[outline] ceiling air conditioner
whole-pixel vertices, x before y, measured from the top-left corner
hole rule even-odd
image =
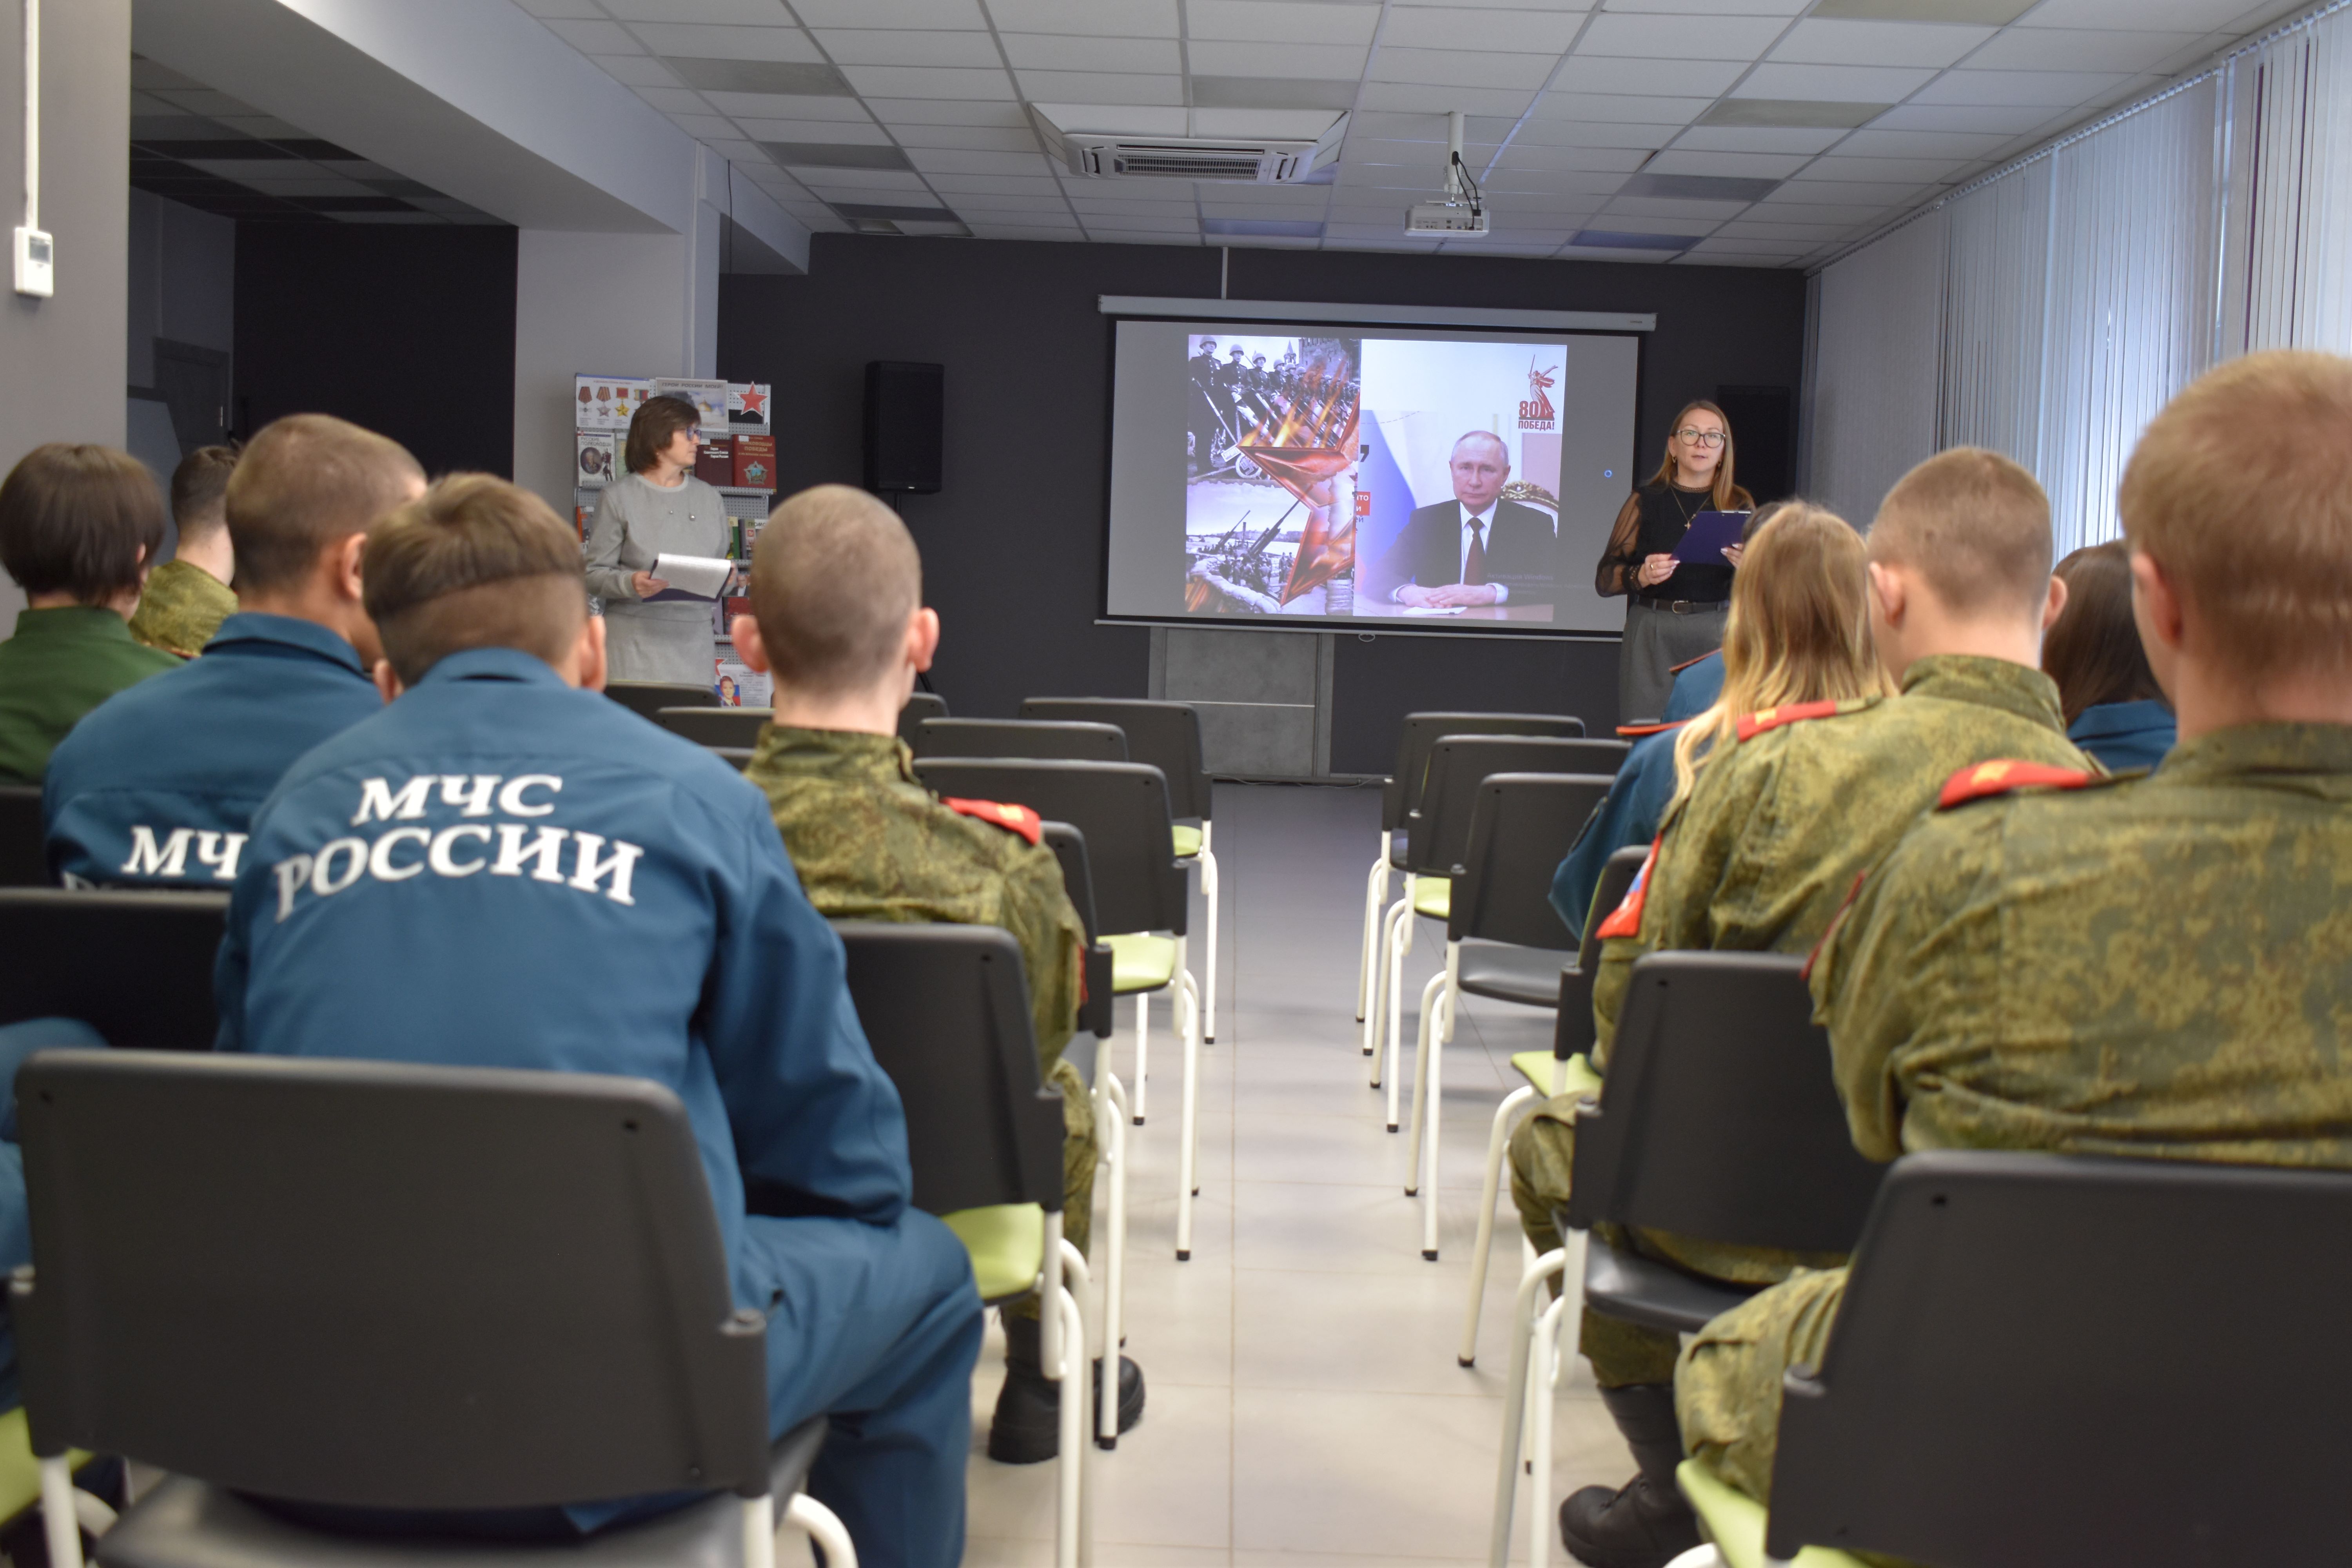
[[[1289,111],[1257,114],[1256,119],[1276,121],[1261,128],[1289,134],[1196,135],[1195,110],[1108,110],[1091,114],[1075,106],[1037,106],[1037,119],[1072,174],[1088,178],[1263,184],[1299,184],[1336,163],[1347,126],[1346,114]],[[1303,117],[1322,127],[1318,132],[1299,124]]]

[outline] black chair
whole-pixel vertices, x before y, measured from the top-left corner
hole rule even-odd
[[[1184,963],[1188,912],[1186,870],[1173,857],[1166,784],[1158,769],[1148,764],[992,759],[929,758],[917,760],[916,770],[924,784],[944,796],[1004,801],[1028,805],[1043,818],[1072,824],[1086,839],[1102,939],[1115,952],[1114,994],[1139,999],[1132,1120],[1139,1125],[1146,1117],[1150,994],[1170,991],[1185,1054],[1183,1138],[1180,1159],[1177,1257],[1189,1258],[1199,1012],[1197,991]]]
[[[16,1080],[35,1262],[10,1288],[32,1443],[53,1488],[69,1447],[119,1454],[172,1472],[101,1540],[99,1562],[115,1568],[394,1567],[427,1556],[465,1568],[552,1562],[612,1564],[772,1563],[777,1498],[796,1490],[824,1437],[823,1417],[769,1443],[763,1315],[732,1305],[725,1255],[690,1123],[669,1090],[637,1079],[364,1062],[121,1051],[40,1052]],[[715,1494],[660,1518],[572,1542],[538,1545],[362,1536],[293,1522],[247,1495],[333,1509],[446,1510],[529,1509],[682,1490]],[[784,1513],[839,1544],[839,1521],[803,1498]],[[80,1561],[52,1508],[53,1563]]]
[[[79,1018],[116,1047],[174,1051],[210,1051],[219,1027],[213,993],[214,966],[226,926],[228,893],[9,889],[0,895],[0,1026],[45,1017]]]
[[[2333,1242],[2352,1228],[2352,1176],[2345,1173],[2034,1153],[1935,1152],[1907,1156],[1893,1167],[1871,1212],[1822,1365],[1787,1375],[1765,1544],[1777,1560],[1809,1543],[1962,1568],[2054,1568],[2095,1563],[2169,1568],[2338,1562],[2346,1555],[2338,1497],[2347,1454],[2339,1396],[2352,1376],[2340,1309],[2352,1292],[2352,1256]]]
[[[649,720],[655,720],[661,709],[679,707],[719,708],[718,693],[709,687],[689,683],[614,680],[607,682],[604,694]]]
[[[1383,1012],[1388,1034],[1388,1126],[1394,1131],[1398,1121],[1393,1073],[1401,1048],[1402,988],[1398,979],[1402,957],[1411,952],[1413,915],[1448,920],[1453,870],[1466,856],[1479,784],[1496,773],[1546,773],[1612,778],[1631,746],[1623,741],[1521,735],[1447,735],[1439,737],[1429,751],[1424,788],[1407,826],[1406,845],[1394,862],[1407,874],[1403,896],[1388,910],[1373,967],[1375,1011],[1365,1018],[1364,1050],[1377,1052]],[[1377,1087],[1383,1082],[1381,1060],[1376,1055],[1370,1081]]]
[[[935,693],[918,689],[911,693],[901,709],[898,723],[898,731],[900,738],[911,746],[921,722],[927,719],[946,717],[949,713],[949,707],[944,698]]]
[[[755,754],[755,748],[748,746],[712,746],[705,748],[714,755],[732,765],[739,773],[745,772]]]
[[[772,713],[768,708],[734,708],[698,705],[658,709],[652,716],[664,728],[700,745],[715,749],[753,748]]]
[[[42,793],[40,785],[0,785],[0,888],[55,886],[57,879],[47,868]]]
[[[1206,767],[1198,710],[1192,704],[1175,701],[1092,698],[1027,699],[1022,705],[1023,719],[1101,721],[1118,725],[1126,736],[1129,760],[1160,767],[1168,784],[1177,858],[1197,860],[1207,920],[1202,973],[1203,1042],[1214,1042],[1218,996],[1220,873],[1213,845],[1213,784]]]
[[[1826,1032],[1815,1024],[1801,954],[1668,950],[1645,955],[1635,964],[1606,1066],[1605,1089],[1578,1112],[1570,1201],[1558,1215],[1563,1232],[1606,1223],[1743,1246],[1817,1253],[1851,1252],[1886,1170],[1856,1152],[1833,1079]],[[1602,1315],[1676,1334],[1695,1331],[1758,1289],[1704,1278],[1609,1243],[1597,1232],[1587,1237],[1582,1305]],[[1565,1255],[1554,1254],[1520,1283],[1505,1427],[1506,1464],[1497,1479],[1496,1539],[1507,1540],[1524,1404],[1539,1377],[1546,1382],[1559,1317],[1575,1305],[1576,1292],[1565,1293],[1529,1332],[1534,1289],[1560,1268]],[[1538,1423],[1537,1462],[1546,1461],[1549,1423]]]
[[[1129,761],[1126,739],[1116,725],[1092,722],[1055,722],[1023,720],[958,719],[942,717],[928,719],[919,723],[912,746],[916,757],[970,757],[1124,763]]]
[[[1373,983],[1379,958],[1375,945],[1391,871],[1401,868],[1392,836],[1406,827],[1418,806],[1426,774],[1429,752],[1441,735],[1467,733],[1533,735],[1563,738],[1583,737],[1587,731],[1580,718],[1562,715],[1426,711],[1405,716],[1391,773],[1384,780],[1378,854],[1368,873],[1356,1012],[1357,1021],[1364,1022],[1375,998]]]
[[[993,927],[929,923],[840,921],[834,923],[846,950],[847,984],[876,1059],[897,1086],[905,1110],[916,1206],[942,1218],[968,1247],[982,1301],[1002,1302],[1043,1288],[1050,1310],[1042,1321],[1046,1367],[1084,1366],[1085,1331],[1075,1291],[1084,1285],[1084,1266],[1063,1240],[1063,1123],[1060,1093],[1042,1082],[1020,948],[1009,933]],[[1063,1542],[1076,1545],[1087,1384],[1081,1372],[1074,1398],[1063,1401],[1060,1456]]]
[[[1474,1364],[1501,1171],[1511,1125],[1517,1115],[1537,1100],[1580,1090],[1596,1095],[1601,1082],[1586,1057],[1596,1038],[1591,996],[1602,942],[1597,934],[1598,920],[1588,920],[1573,963],[1560,967],[1553,1047],[1549,1052],[1516,1053],[1510,1064],[1528,1082],[1506,1096],[1495,1113],[1486,1156],[1483,1193],[1458,1363],[1466,1367]],[[1622,900],[1647,856],[1646,846],[1628,846],[1614,852],[1604,866],[1595,891],[1594,909],[1612,909]]]
[[[1426,985],[1420,1005],[1406,1194],[1421,1194],[1424,1211],[1423,1257],[1433,1262],[1438,1258],[1437,1200],[1444,1047],[1452,1040],[1460,997],[1463,994],[1556,1011],[1562,990],[1562,954],[1572,945],[1569,932],[1548,900],[1552,874],[1613,782],[1608,776],[1541,773],[1494,773],[1482,780],[1474,797],[1468,847],[1451,879],[1445,967]]]
[[[1091,867],[1083,834],[1069,823],[1041,822],[1041,841],[1055,853],[1062,873],[1066,893],[1081,921],[1087,945],[1084,962],[1087,994],[1080,1009],[1079,1029],[1100,1039],[1108,1038],[1116,1030],[1113,959],[1112,950],[1100,941],[1094,896]]]

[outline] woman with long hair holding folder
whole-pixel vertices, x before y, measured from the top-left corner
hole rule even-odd
[[[1655,719],[1670,695],[1674,668],[1720,647],[1739,548],[1736,543],[1719,549],[1720,561],[1679,560],[1675,552],[1702,513],[1752,511],[1753,499],[1734,479],[1734,450],[1727,418],[1713,402],[1694,399],[1678,413],[1670,428],[1664,462],[1653,479],[1636,489],[1622,509],[1596,574],[1596,590],[1604,596],[1625,595],[1629,602],[1620,667],[1619,722]]]
[[[654,572],[661,555],[711,558],[726,556],[730,525],[719,490],[694,476],[698,413],[686,399],[666,395],[646,398],[631,418],[625,448],[626,474],[605,485],[583,546],[588,590],[604,602],[609,679],[712,686],[715,670],[712,608],[709,598],[654,599],[671,584]]]

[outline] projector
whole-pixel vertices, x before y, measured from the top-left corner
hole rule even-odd
[[[1482,204],[1466,205],[1444,203],[1423,203],[1409,207],[1405,232],[1408,237],[1442,236],[1458,237],[1483,236],[1489,232],[1488,221]]]

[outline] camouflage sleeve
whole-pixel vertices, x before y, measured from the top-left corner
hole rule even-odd
[[[1084,928],[1066,896],[1058,862],[1050,850],[1019,843],[1003,877],[1008,927],[1021,946],[1027,972],[1041,1072],[1050,1072],[1076,1030],[1083,976]]]
[[[1854,893],[1817,949],[1808,974],[1817,1019],[1830,1034],[1833,1072],[1856,1148],[1872,1160],[1891,1161],[1905,1152],[1902,1072],[1931,1027],[1941,1039],[1983,1038],[1985,1029],[1975,1022],[1998,1006],[1998,900],[1980,896],[1993,858],[1987,839],[1998,832],[1999,806],[1921,818],[1875,867],[1861,875]]]

